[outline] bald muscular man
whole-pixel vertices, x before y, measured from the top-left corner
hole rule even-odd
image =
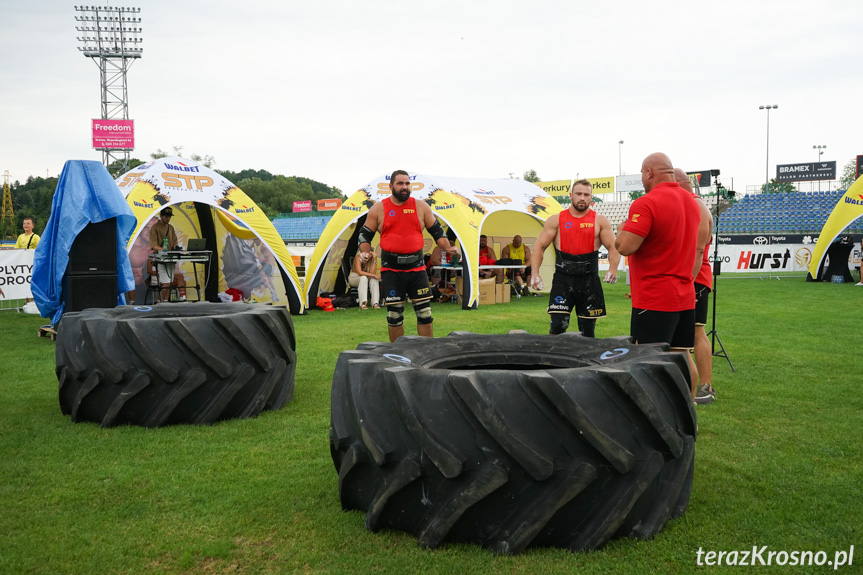
[[[637,343],[667,342],[673,350],[688,352],[694,348],[695,320],[695,294],[693,284],[700,210],[692,196],[677,183],[671,159],[663,153],[654,153],[644,159],[641,170],[643,187],[646,193],[631,204],[627,219],[621,226],[615,245],[620,254],[629,257],[632,293],[631,335]],[[696,374],[691,373],[693,398],[695,394]]]

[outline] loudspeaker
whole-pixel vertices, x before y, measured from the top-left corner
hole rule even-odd
[[[86,275],[117,274],[116,218],[111,218],[101,222],[88,224],[76,237],[69,252],[69,262],[67,270],[67,275]]]
[[[81,311],[88,308],[116,308],[118,295],[117,290],[117,274],[111,275],[84,275],[76,276],[72,275],[64,277],[62,289],[66,312]]]

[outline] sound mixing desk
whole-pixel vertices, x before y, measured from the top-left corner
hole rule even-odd
[[[173,280],[175,267],[178,263],[189,262],[193,264],[193,274],[195,278],[195,285],[187,284],[186,289],[195,289],[198,296],[198,301],[202,301],[200,293],[200,285],[197,266],[199,264],[209,264],[211,258],[212,252],[208,250],[196,251],[190,251],[170,250],[172,251],[152,253],[147,257],[156,265],[160,264],[165,266],[172,281],[170,288],[172,294],[176,292],[177,287],[173,284]],[[204,271],[206,275],[209,268],[205,265]],[[205,287],[207,282],[205,278]]]

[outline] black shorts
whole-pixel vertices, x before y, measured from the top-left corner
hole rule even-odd
[[[708,302],[711,289],[704,285],[696,282],[695,285],[696,298],[695,317],[695,325],[706,325],[708,313]]]
[[[668,343],[672,348],[689,349],[694,348],[695,314],[695,309],[675,312],[665,312],[633,308],[631,319],[631,335],[638,344],[651,343]]]
[[[601,280],[597,274],[571,275],[556,272],[553,277],[552,285],[549,296],[549,304],[547,310],[548,314],[557,313],[571,314],[574,307],[577,317],[594,319],[606,316],[604,297]]]
[[[381,280],[383,292],[383,303],[387,305],[403,303],[408,299],[415,303],[430,300],[432,296],[427,273],[423,271],[413,271],[399,272],[383,270],[381,274]]]

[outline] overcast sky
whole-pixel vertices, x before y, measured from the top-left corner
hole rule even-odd
[[[149,0],[112,6],[139,6],[144,32],[143,56],[129,71],[129,112],[136,125],[136,156],[146,160],[154,149],[183,145],[187,154],[214,155],[217,169],[257,169],[312,178],[351,193],[375,177],[398,168],[433,175],[465,177],[510,177],[534,168],[544,181],[617,175],[621,148],[623,173],[638,173],[644,155],[661,150],[686,171],[720,169],[724,185],[741,191],[764,182],[767,115],[758,105],[779,104],[770,114],[770,178],[775,177],[775,164],[817,161],[814,145],[827,145],[823,160],[837,160],[838,169],[863,150],[860,97],[863,90],[863,9],[859,0],[787,1],[513,1],[438,0],[434,2],[234,0]],[[41,0],[33,2],[2,2],[0,43],[0,172],[8,170],[13,180],[59,174],[66,159],[101,159],[90,146],[90,120],[100,116],[100,83],[97,65],[78,51],[74,1]]]

